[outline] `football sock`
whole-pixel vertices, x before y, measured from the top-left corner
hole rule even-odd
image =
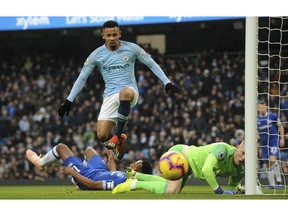
[[[123,130],[128,118],[130,111],[130,101],[128,100],[121,100],[120,103],[118,111],[118,121],[116,130],[115,134],[120,138]]]
[[[281,175],[280,166],[278,162],[276,162],[276,163],[272,168],[272,170],[276,178],[277,183],[281,183],[282,181]]]
[[[141,189],[149,191],[156,194],[164,194],[166,190],[167,186],[167,184],[166,182],[154,181],[135,181],[135,185],[134,187],[131,183],[131,190],[136,189]]]
[[[147,174],[139,173],[137,173],[136,178],[136,179],[140,181],[144,181],[163,182],[166,184],[167,182],[168,181],[164,178],[159,176]]]
[[[267,169],[267,175],[269,183],[271,186],[275,186],[275,182],[274,173],[273,171],[269,169],[268,171]]]
[[[41,166],[46,165],[50,163],[60,159],[59,154],[57,152],[56,147],[55,145],[52,149],[47,152],[43,158],[40,158],[40,162]]]

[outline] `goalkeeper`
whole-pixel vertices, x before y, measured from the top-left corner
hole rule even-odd
[[[215,143],[199,147],[179,144],[172,147],[167,151],[176,151],[181,153],[188,159],[189,165],[188,172],[179,180],[172,181],[159,176],[140,173],[128,168],[126,170],[127,176],[127,180],[114,188],[111,194],[117,194],[139,189],[143,189],[157,194],[172,193],[180,193],[187,181],[190,175],[194,174],[195,178],[201,180],[206,180],[213,191],[217,194],[227,194],[244,193],[244,187],[241,186],[241,181],[244,176],[244,165],[245,153],[244,140],[241,144],[235,147],[223,142]],[[216,180],[216,176],[229,177],[228,190],[223,190]]]

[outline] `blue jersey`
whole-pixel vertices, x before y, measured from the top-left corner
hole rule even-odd
[[[279,134],[278,125],[281,124],[278,118],[278,115],[274,113],[268,113],[264,116],[262,116],[258,115],[258,131],[260,138],[260,144],[262,151],[262,156],[264,160],[264,161],[268,160],[269,156],[274,155],[278,157],[279,159]]]
[[[264,116],[262,116],[258,115],[258,131],[260,138],[260,144],[263,145],[276,146],[278,145],[278,141],[277,141],[279,136],[278,125],[279,124],[278,115],[274,113],[268,113]],[[276,144],[275,142],[276,140]]]
[[[74,156],[72,156],[63,161],[64,165],[64,166],[68,166],[71,167],[83,176],[92,180],[93,181],[102,181],[103,185],[103,190],[111,190],[119,184],[124,182],[125,180],[126,182],[126,173],[121,171],[110,171],[107,167],[101,156],[97,155],[94,155],[90,160],[87,165],[87,166],[84,165],[80,159]],[[74,177],[74,181],[81,191],[82,190],[90,190],[90,188],[88,188],[82,184],[75,178]]]
[[[151,55],[144,51],[141,47],[134,43],[120,40],[121,45],[116,51],[111,51],[107,48],[105,44],[94,50],[89,56],[86,60],[82,69],[67,99],[73,102],[76,97],[83,87],[87,79],[90,75],[96,66],[101,74],[105,83],[104,97],[109,96],[120,91],[123,87],[130,86],[137,90],[138,90],[137,83],[135,76],[135,63],[137,59],[148,67],[163,83],[165,85],[170,82],[171,82],[159,66],[151,57]]]

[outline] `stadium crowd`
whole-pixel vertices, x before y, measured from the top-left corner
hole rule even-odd
[[[165,72],[181,89],[181,94],[165,96],[162,84],[149,69],[140,63],[136,64],[136,74],[140,95],[138,104],[130,114],[127,126],[124,132],[129,136],[125,148],[125,157],[120,161],[116,161],[119,169],[123,170],[133,161],[143,158],[147,159],[154,164],[154,173],[157,173],[157,160],[167,149],[175,144],[181,143],[199,146],[214,142],[224,141],[236,146],[244,137],[244,53],[217,53],[212,50],[203,53],[168,56],[158,54],[153,56]],[[103,92],[104,85],[100,74],[94,73],[88,80],[86,85],[73,104],[69,116],[62,119],[58,116],[58,108],[67,95],[83,64],[83,59],[69,56],[55,58],[47,53],[12,58],[10,62],[2,61],[0,67],[0,110],[0,180],[19,179],[26,179],[43,180],[51,178],[65,178],[59,174],[59,165],[48,166],[45,172],[41,172],[25,159],[25,150],[29,148],[39,153],[45,153],[61,141],[73,149],[75,156],[83,157],[83,152],[87,146],[92,146],[102,154],[103,147],[97,138],[96,129],[98,115],[102,98],[99,92]],[[152,54],[153,50],[146,50]]]

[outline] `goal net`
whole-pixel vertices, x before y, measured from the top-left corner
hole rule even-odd
[[[261,188],[264,194],[288,194],[287,189],[288,163],[288,17],[259,17],[257,24],[257,40],[256,44],[258,51],[256,62],[257,71],[256,78],[257,86],[256,90],[257,108],[257,125],[256,138],[258,146],[256,151],[257,159],[257,183]]]

